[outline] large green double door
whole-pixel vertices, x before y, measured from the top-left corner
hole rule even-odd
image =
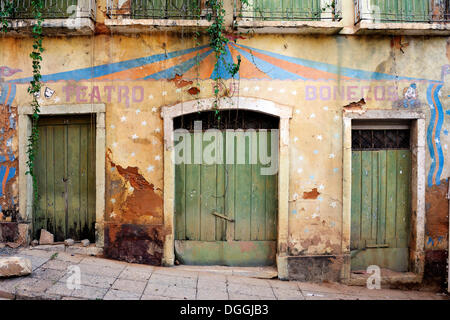
[[[194,144],[194,133],[188,134],[185,139],[190,139],[191,160],[176,165],[175,174],[175,246],[176,258],[183,264],[247,266],[270,265],[274,263],[276,250],[277,211],[277,174],[265,175],[260,171],[265,166],[259,158],[252,159],[252,150],[260,154],[261,139],[267,139],[267,154],[271,154],[271,136],[270,132],[265,135],[255,132],[249,135],[243,132],[218,131],[215,138],[205,140],[197,150]],[[204,163],[194,164],[194,154],[200,150],[204,155],[208,155],[214,143],[216,150],[214,156],[218,160],[211,164]],[[238,141],[246,141],[239,145]],[[245,162],[241,161],[245,154]]]
[[[56,242],[69,238],[76,240],[88,239],[95,241],[95,197],[96,193],[95,176],[95,117],[79,115],[81,116],[39,117],[39,142],[35,164],[38,198],[33,214],[33,222],[34,238],[39,239],[40,230],[45,229],[54,234]]]

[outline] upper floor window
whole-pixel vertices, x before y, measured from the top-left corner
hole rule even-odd
[[[127,1],[115,0],[108,0],[108,6],[107,11],[109,16],[126,16],[135,19],[174,19],[195,20],[200,19],[205,17],[204,9],[205,5],[204,4],[205,0],[131,0]]]
[[[450,22],[450,0],[355,0],[356,23],[362,20],[369,20],[373,22],[382,22],[386,23],[393,22],[424,22],[428,23],[437,22]]]
[[[316,21],[325,20],[336,21],[341,19],[341,4],[339,0],[248,0],[248,6],[239,0],[235,0],[235,4],[236,16],[243,19],[250,20],[281,21]]]
[[[44,19],[56,19],[79,18],[90,18],[95,19],[95,11],[96,7],[95,0],[44,0],[43,3],[42,15]],[[0,4],[2,9],[6,2],[12,2],[13,6],[13,13],[6,18],[13,19],[33,19],[34,17],[32,5],[32,0],[0,0]]]

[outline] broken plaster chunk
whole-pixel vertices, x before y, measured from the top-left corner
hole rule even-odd
[[[85,247],[89,246],[90,245],[90,241],[87,239],[85,239],[81,241],[82,246]]]
[[[53,244],[54,242],[54,235],[46,230],[45,229],[41,229],[41,231],[39,243],[41,245],[49,244]]]
[[[64,240],[64,245],[66,246],[70,246],[74,245],[75,241],[72,239],[68,239]]]
[[[0,258],[0,277],[22,276],[31,274],[32,268],[31,260],[21,257],[8,257],[4,258]]]
[[[30,245],[34,247],[39,245],[39,241],[35,239],[33,241],[32,240],[30,244],[32,244]]]

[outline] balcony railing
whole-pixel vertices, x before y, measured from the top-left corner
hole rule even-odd
[[[427,23],[450,22],[450,0],[355,0],[355,23],[365,20],[368,21],[385,23],[396,22],[418,22]]]
[[[244,20],[273,21],[320,21],[322,20],[337,21],[341,20],[341,1],[337,0],[248,0],[248,5],[244,4],[239,0],[235,0],[235,17]]]
[[[43,19],[56,19],[79,18],[88,18],[95,19],[96,7],[96,0],[44,0],[42,13]],[[32,0],[0,0],[1,7],[3,8],[6,2],[12,2],[14,10],[11,15],[6,18],[12,19],[34,19],[32,4]]]
[[[204,19],[206,15],[204,8],[204,4],[205,0],[132,0],[128,1],[112,0],[107,0],[107,14],[109,18],[119,17],[126,17],[134,19],[166,19],[193,20]]]

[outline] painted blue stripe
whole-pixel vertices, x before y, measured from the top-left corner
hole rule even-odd
[[[269,63],[261,59],[254,56],[238,47],[233,44],[234,48],[242,55],[250,61],[253,62],[258,69],[269,76],[269,77],[273,79],[288,80],[305,80],[307,79],[298,75],[287,71],[283,69]]]
[[[190,69],[195,66],[197,59],[197,57],[200,61],[207,57],[212,51],[213,50],[208,50],[208,51],[204,53],[199,55],[198,57],[196,56],[180,64],[170,68],[150,75],[143,78],[141,79],[153,79],[157,80],[162,79],[170,79],[174,78],[177,74],[180,75],[184,74],[186,72]]]
[[[9,98],[7,102],[7,105],[10,106],[12,105],[16,94],[16,86],[17,85],[13,84],[11,86],[11,91],[9,95]]]
[[[13,178],[14,178],[14,177],[16,173],[16,169],[15,167],[11,167],[9,171],[9,172],[6,182],[7,182]]]
[[[0,181],[3,181],[4,177],[7,167],[5,166],[1,166],[0,169]],[[2,183],[0,183],[0,196],[3,196]]]
[[[215,79],[219,78],[226,79],[231,79],[232,75],[226,67],[227,65],[230,66],[234,64],[234,61],[228,46],[226,46],[225,54],[220,58],[216,64],[214,69],[211,75],[211,78],[215,80]],[[225,65],[224,63],[225,60]]]
[[[9,85],[7,83],[3,82],[1,83],[0,84],[1,89],[0,100],[0,104],[4,105],[6,100],[6,96],[8,95],[9,87]]]
[[[433,184],[432,180],[435,169],[435,161],[436,161],[434,152],[433,148],[432,133],[434,125],[436,115],[436,111],[434,107],[431,109],[431,113],[430,120],[427,130],[427,142],[430,155],[430,157],[432,160],[428,176],[428,185],[430,188]],[[435,85],[436,84],[430,84],[427,89],[427,100],[429,105],[433,105],[433,104],[432,97],[431,99],[433,89]]]
[[[443,152],[441,144],[440,135],[444,119],[444,115],[442,105],[440,100],[439,99],[439,93],[443,85],[438,85],[434,93],[434,98],[437,106],[438,112],[438,122],[436,128],[435,137],[439,140],[439,144],[436,144],[438,152],[439,160],[439,165],[438,170],[436,176],[436,185],[440,185],[440,178],[443,170],[444,162],[445,161]]]
[[[364,80],[409,80],[420,81],[422,80],[431,81],[426,79],[421,79],[406,77],[398,77],[394,75],[391,75],[377,72],[373,72],[355,69],[341,67],[334,65],[305,59],[286,56],[268,51],[259,49],[257,49],[240,44],[237,45],[251,50],[260,53],[276,58],[284,60],[289,62],[316,69],[322,71],[338,74],[352,78]]]
[[[151,56],[130,60],[120,62],[81,69],[41,76],[43,82],[63,80],[73,80],[77,81],[86,79],[90,79],[99,77],[130,69],[153,63],[162,61],[200,50],[201,50],[209,46],[208,45],[172,52],[165,54],[159,54]],[[17,83],[24,83],[28,82],[33,78],[28,77],[26,78],[11,80],[8,82]]]

